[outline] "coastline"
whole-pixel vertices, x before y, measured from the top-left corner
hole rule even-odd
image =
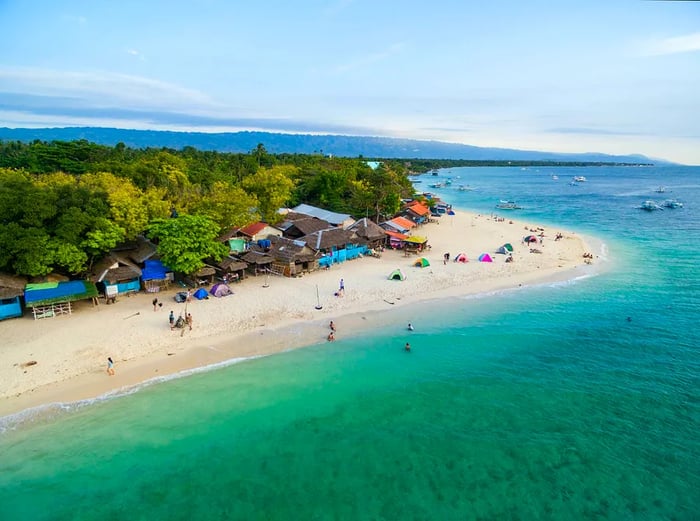
[[[498,219],[456,208],[457,214],[420,227],[414,234],[427,236],[432,249],[424,253],[432,265],[424,269],[411,266],[418,256],[405,257],[402,251],[385,250],[381,258],[357,259],[295,279],[252,277],[231,286],[235,295],[190,303],[188,309],[194,316],[193,331],[170,331],[167,316],[172,308],[177,315],[185,305],[174,303],[175,288],[157,295],[165,307],[154,312],[151,303],[153,293],[122,297],[115,305],[93,307],[85,301],[77,304],[73,315],[34,321],[30,316],[0,322],[0,335],[7,340],[0,353],[0,418],[32,409],[49,409],[51,404],[70,404],[103,396],[125,393],[153,381],[325,342],[330,319],[339,325],[338,338],[347,338],[383,325],[382,311],[399,309],[410,317],[410,306],[421,302],[486,294],[535,285],[565,281],[597,273],[598,263],[584,264],[583,252],[593,251],[586,239],[576,233],[551,226],[533,225],[520,220]],[[544,244],[535,246],[543,253],[532,253],[520,240],[535,228],[544,228]],[[471,259],[468,264],[442,263],[443,252],[450,252],[453,256],[462,251]],[[511,242],[515,249],[513,263],[505,263],[505,256],[493,253],[502,243]],[[115,358],[117,374],[111,378],[105,372],[107,355]],[[388,274],[398,267],[408,276],[404,282],[388,280]],[[342,298],[333,296],[342,277],[346,284],[346,294]],[[476,259],[481,252],[491,253],[494,263],[479,263]],[[559,231],[565,236],[561,241],[553,240]],[[21,367],[31,359],[37,365]]]

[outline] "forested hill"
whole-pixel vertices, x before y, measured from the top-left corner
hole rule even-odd
[[[202,150],[244,153],[253,149],[259,144],[263,144],[268,152],[276,154],[285,153],[311,154],[320,153],[344,157],[355,157],[435,159],[592,162],[649,163],[668,163],[640,155],[611,155],[596,153],[570,154],[497,148],[485,148],[444,142],[361,136],[288,134],[261,132],[210,133],[138,130],[92,127],[69,127],[63,128],[22,129],[0,128],[0,140],[14,140],[29,142],[36,140],[57,141],[87,140],[95,143],[112,146],[121,143],[133,148],[164,147],[174,149],[192,147]]]

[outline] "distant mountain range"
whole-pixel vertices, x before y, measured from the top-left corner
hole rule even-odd
[[[120,142],[132,148],[163,147],[178,149],[189,146],[202,150],[248,153],[262,143],[269,153],[294,153],[305,154],[320,153],[346,157],[426,159],[499,160],[528,161],[565,161],[639,163],[648,164],[670,164],[670,162],[646,157],[642,155],[613,155],[597,153],[559,153],[499,148],[489,148],[443,142],[364,136],[290,134],[246,131],[227,133],[215,133],[139,130],[94,127],[30,128],[0,128],[0,140],[14,140],[29,142],[34,140],[49,141],[70,141],[83,139],[99,144],[113,146]]]

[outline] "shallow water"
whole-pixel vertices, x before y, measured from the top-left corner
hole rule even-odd
[[[525,207],[513,217],[549,223],[601,237],[615,262],[598,277],[471,298],[429,303],[411,311],[415,332],[385,329],[153,385],[131,395],[79,407],[17,425],[0,435],[0,519],[486,519],[696,519],[700,508],[700,340],[696,327],[700,296],[697,244],[700,239],[700,168],[602,168],[579,169],[453,169],[441,175],[478,188],[473,193],[444,188],[442,196],[456,204],[490,214],[498,199],[514,199]],[[661,198],[652,190],[665,184],[686,208],[649,213],[633,208],[646,199]],[[572,175],[585,175],[589,180],[574,188],[567,184]],[[409,355],[402,350],[406,340],[414,347]]]

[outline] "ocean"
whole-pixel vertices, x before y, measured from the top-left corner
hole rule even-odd
[[[507,168],[455,168],[420,177],[417,188],[434,191],[459,208],[550,225],[601,239],[603,246],[602,270],[597,276],[396,309],[386,312],[387,327],[326,343],[144,386],[125,396],[105,398],[44,413],[27,422],[5,417],[0,424],[0,520],[214,519],[463,520],[537,519],[700,520],[700,336],[696,327],[700,305],[700,167]],[[647,212],[637,208],[644,200],[672,198],[681,200],[685,207]],[[524,208],[510,212],[493,210],[499,199],[514,200]],[[449,179],[453,185],[432,190],[428,184]],[[416,331],[402,327],[409,312]],[[584,175],[588,181],[570,185],[573,175]],[[412,353],[403,352],[404,342],[411,341]],[[469,185],[474,191],[459,191],[458,185]]]

